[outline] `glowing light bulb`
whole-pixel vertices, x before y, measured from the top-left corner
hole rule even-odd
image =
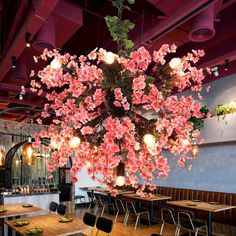
[[[87,161],[86,164],[87,167],[91,167],[91,162]]]
[[[54,58],[50,64],[53,69],[57,69],[61,68],[61,63],[58,59]]]
[[[32,156],[34,152],[34,151],[31,146],[28,146],[27,151],[26,149],[26,153],[28,157],[32,157]]]
[[[51,140],[50,145],[52,147],[55,149],[58,147],[57,142],[55,140]]]
[[[197,145],[194,145],[194,146],[190,152],[191,152],[191,156],[194,158],[196,158],[198,156],[199,148]]]
[[[125,177],[123,176],[117,176],[115,181],[117,186],[123,186],[125,183]]]
[[[170,62],[169,63],[169,67],[170,65],[171,69],[178,69],[182,68],[182,62],[180,58],[172,58]]]
[[[190,145],[190,141],[189,140],[185,138],[185,139],[182,140],[182,143],[185,147],[186,146]]]
[[[18,167],[20,163],[20,161],[21,160],[17,159],[15,161],[15,166]]]
[[[154,147],[156,141],[154,136],[151,134],[145,134],[143,138],[143,140],[147,147],[150,148]]]
[[[115,60],[115,54],[114,54],[111,52],[106,52],[104,56],[105,56],[104,60],[106,64],[113,64]]]
[[[73,149],[77,148],[79,145],[81,141],[79,137],[74,136],[74,137],[71,138],[69,142],[69,146]]]

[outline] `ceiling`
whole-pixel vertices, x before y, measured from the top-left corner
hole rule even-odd
[[[44,94],[40,98],[28,90],[22,101],[18,98],[22,85],[27,86],[30,81],[29,74],[32,69],[39,70],[44,64],[34,64],[33,55],[40,55],[39,50],[45,46],[54,47],[64,52],[68,52],[72,54],[85,54],[97,47],[102,47],[109,50],[116,51],[116,45],[113,43],[105,24],[104,17],[109,14],[116,15],[116,10],[112,5],[110,0],[35,0],[31,1],[25,0],[0,0],[0,27],[1,31],[0,64],[0,110],[16,107],[28,107],[34,110],[10,110],[1,114],[0,118],[26,123],[35,120],[40,114],[33,109],[41,109],[44,102]],[[128,6],[124,13],[124,18],[128,18],[137,25],[130,34],[130,38],[135,42],[135,47],[143,45],[151,52],[158,49],[164,43],[175,43],[179,47],[177,53],[181,56],[191,49],[205,49],[206,57],[200,61],[199,66],[219,66],[220,78],[236,72],[236,29],[233,23],[236,19],[236,0],[136,0],[136,4]],[[31,48],[26,48],[25,43],[25,32],[31,33]],[[17,67],[12,69],[12,56],[17,58]],[[229,68],[225,72],[224,67],[225,60],[229,60]],[[209,82],[215,77],[210,75],[205,82]]]

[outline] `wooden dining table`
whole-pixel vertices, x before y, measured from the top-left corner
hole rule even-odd
[[[63,236],[75,234],[83,232],[85,230],[89,229],[89,226],[85,225],[75,214],[72,213],[65,215],[74,219],[70,222],[64,223],[59,222],[59,218],[63,217],[57,214],[50,214],[31,217],[23,218],[21,219],[29,221],[29,224],[24,226],[20,226],[20,227],[14,225],[15,220],[7,220],[6,223],[7,224],[19,234],[24,236],[28,235],[26,231],[33,228],[43,228],[43,232],[39,235],[46,236]]]
[[[30,207],[23,207],[24,203],[20,204],[12,204],[0,205],[0,209],[3,209],[7,211],[5,212],[0,213],[0,219],[2,220],[7,219],[13,217],[17,217],[19,216],[32,214],[36,213],[40,213],[44,212],[44,210],[40,208],[34,206]],[[11,235],[11,230],[8,230],[7,226],[5,227],[3,227],[3,235]]]
[[[101,187],[81,187],[80,189],[87,191],[96,192],[109,195],[110,193],[110,192],[107,188]],[[117,195],[126,194],[134,193],[134,191],[130,190],[123,189],[119,189],[118,191],[117,189]]]
[[[204,202],[200,201],[198,202],[194,202],[190,200],[180,200],[176,201],[168,201],[167,204],[183,208],[193,209],[196,210],[209,212],[208,213],[207,225],[208,229],[208,236],[212,236],[212,213],[228,210],[235,208],[236,208],[236,206],[227,205],[221,204],[216,203],[218,202]],[[195,204],[192,204],[193,203]]]
[[[171,197],[158,194],[153,194],[152,196],[146,197],[141,196],[135,193],[130,193],[128,194],[122,194],[123,197],[132,199],[137,200],[139,201],[139,205],[141,205],[141,201],[146,201],[150,203],[150,220],[151,224],[154,224],[154,202],[159,201],[170,200],[171,198]]]

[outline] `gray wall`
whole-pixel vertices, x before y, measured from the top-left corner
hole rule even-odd
[[[191,172],[184,168],[178,168],[177,163],[178,157],[170,156],[167,154],[169,163],[171,168],[171,171],[167,179],[161,179],[154,182],[158,185],[163,186],[194,189],[223,192],[236,193],[236,143],[231,143],[227,142],[223,144],[221,143],[210,144],[200,147],[199,157],[194,160],[189,160],[188,163],[193,165]],[[218,79],[205,86],[205,88],[209,85],[211,86],[210,93],[202,92],[204,98],[203,103],[207,105],[213,113],[216,106],[222,103],[226,103],[232,100],[236,99],[236,75],[232,75],[224,78],[225,79]],[[186,92],[183,94],[188,94],[191,92]],[[236,115],[235,117],[235,126],[236,124]],[[207,130],[207,127],[203,128]],[[211,130],[207,131],[211,133]]]

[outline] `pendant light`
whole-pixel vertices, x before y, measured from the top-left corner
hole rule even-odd
[[[29,166],[34,165],[35,161],[35,150],[32,145],[31,138],[28,139],[30,140],[26,143],[24,145],[22,149],[22,153],[25,164]]]

